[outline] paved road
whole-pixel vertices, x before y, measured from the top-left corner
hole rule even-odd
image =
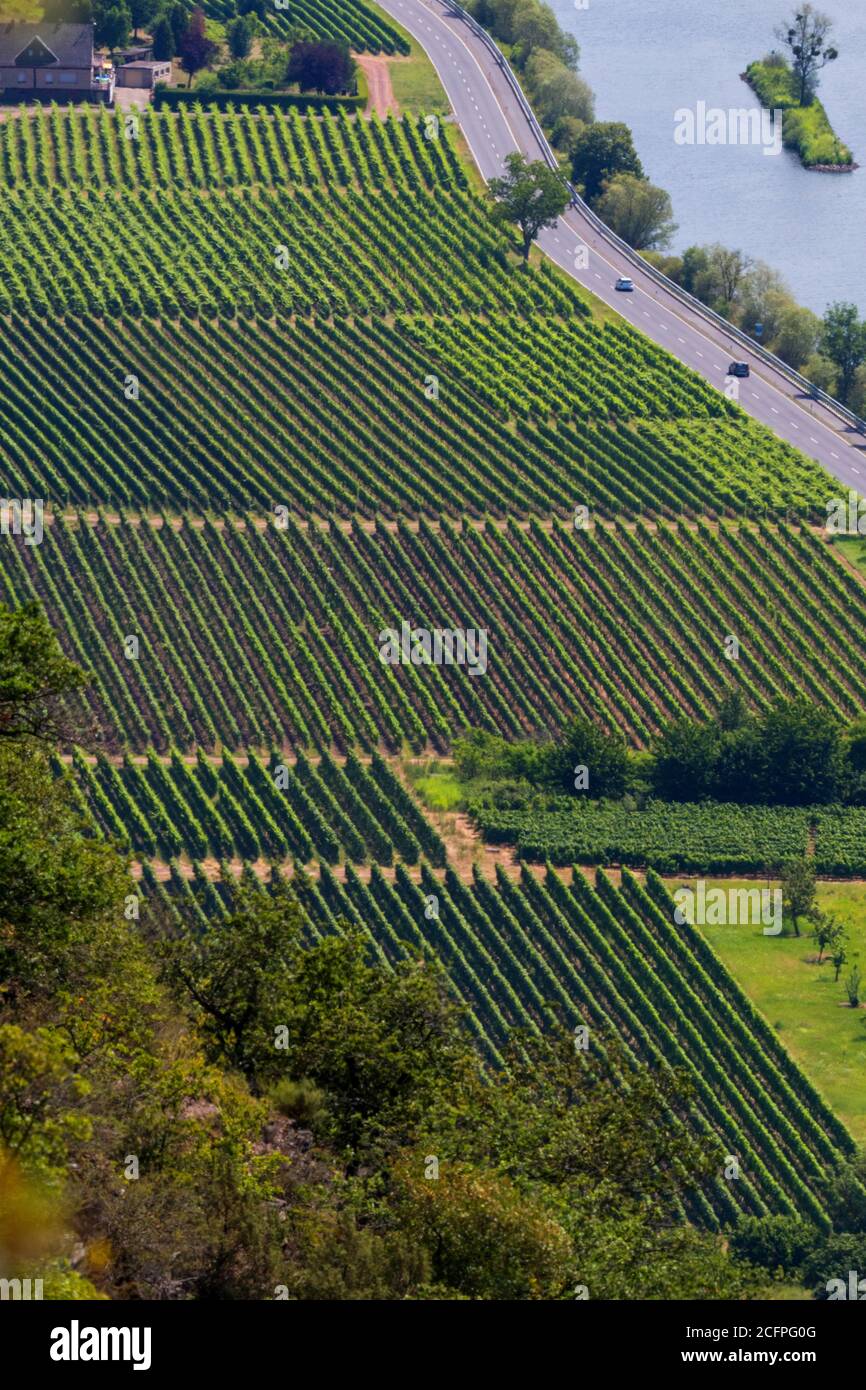
[[[540,233],[539,243],[545,252],[584,286],[719,389],[723,389],[729,361],[748,355],[744,348],[635,267],[579,210],[570,209],[553,228]],[[438,73],[473,156],[485,180],[502,172],[505,156],[516,148],[533,158],[541,157],[537,140],[504,74],[483,42],[439,0],[377,0],[425,48]],[[819,462],[846,486],[866,493],[866,440],[823,406],[800,395],[784,375],[762,362],[752,362],[752,377],[739,382],[739,402],[748,413]],[[613,284],[619,275],[630,275],[637,287],[632,294],[617,292]]]

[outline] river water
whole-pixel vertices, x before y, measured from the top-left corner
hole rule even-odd
[[[803,169],[796,155],[785,150],[776,156],[765,155],[757,144],[689,145],[674,143],[674,112],[679,109],[756,107],[757,99],[738,74],[776,45],[773,29],[795,10],[794,0],[592,0],[579,9],[574,0],[550,0],[561,26],[575,35],[581,46],[581,74],[595,91],[597,119],[625,121],[631,128],[647,176],[671,194],[677,228],[670,250],[717,241],[766,262],[782,274],[795,298],[819,314],[834,300],[851,300],[866,315],[866,80],[866,0],[822,0],[815,6],[832,15],[839,58],[822,71],[819,92],[837,136],[850,147],[863,167],[847,174],[819,174]]]

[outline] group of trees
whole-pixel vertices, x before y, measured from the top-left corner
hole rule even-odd
[[[570,146],[572,180],[585,199],[611,228],[634,248],[643,251],[662,248],[668,245],[676,229],[672,216],[671,200],[665,190],[651,184],[646,178],[628,126],[620,122],[597,122],[578,131]]]
[[[762,261],[754,261],[742,252],[716,243],[704,246],[691,246],[678,256],[649,255],[649,259],[671,279],[752,336],[817,385],[861,413],[866,405],[866,320],[861,320],[855,305],[848,303],[832,303],[822,318],[796,302],[781,276]]]
[[[576,779],[582,783],[581,791],[594,798],[623,796],[631,778],[629,750],[621,735],[607,733],[592,721],[583,717],[576,717],[568,723],[558,739],[545,741],[526,740],[514,742],[483,729],[468,730],[453,746],[456,776],[463,782],[527,784],[531,788],[555,792],[575,792]]]
[[[669,1120],[688,1111],[688,1095],[677,1076],[630,1069],[627,1091],[615,1079],[625,1064],[614,1037],[584,1053],[555,1031],[514,1051],[504,1071],[484,1074],[435,960],[414,961],[393,973],[368,960],[360,937],[349,932],[305,947],[303,915],[290,886],[238,893],[230,920],[169,931],[134,890],[124,862],[84,819],[69,779],[51,773],[52,740],[82,737],[74,717],[83,676],[63,655],[42,613],[33,605],[0,617],[0,1277],[43,1276],[48,1298],[375,1298],[572,1299],[582,1284],[593,1298],[646,1296],[663,1297],[740,1297],[763,1279],[681,1218],[683,1200],[719,1172],[724,1152]]]
[[[653,793],[664,799],[678,801],[718,800],[743,804],[813,805],[837,803],[866,804],[866,726],[861,719],[846,728],[830,711],[801,698],[779,703],[763,714],[750,712],[738,694],[726,701],[716,718],[703,722],[680,719],[665,727],[654,745],[650,780]]]
[[[627,793],[650,794],[665,801],[688,802],[711,800],[730,803],[799,806],[834,804],[866,805],[866,719],[844,726],[831,711],[800,698],[782,701],[760,714],[752,712],[738,692],[725,701],[715,717],[705,722],[681,718],[662,728],[648,753],[630,753],[620,733],[607,733],[588,718],[574,718],[556,740],[513,742],[484,730],[470,730],[454,744],[456,774],[463,782],[522,783],[529,789],[583,794],[591,798],[618,798]]]
[[[593,120],[594,101],[591,89],[578,75],[579,47],[575,38],[561,29],[552,8],[541,0],[469,0],[467,7],[476,19],[504,44],[509,46],[514,65],[523,76],[526,88],[540,121],[547,126],[556,127],[557,142],[567,140],[568,133]]]

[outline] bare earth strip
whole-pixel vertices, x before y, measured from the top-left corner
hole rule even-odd
[[[368,82],[369,100],[365,114],[369,116],[374,112],[383,118],[390,109],[398,116],[399,110],[393,91],[388,60],[384,55],[356,55],[356,61],[363,71]]]

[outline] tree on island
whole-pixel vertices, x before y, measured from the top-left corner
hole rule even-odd
[[[795,13],[792,19],[777,29],[777,36],[790,52],[792,69],[799,86],[799,105],[808,105],[811,101],[818,83],[817,74],[825,65],[838,57],[838,51],[830,42],[833,21],[827,15],[817,10],[809,3],[805,3]]]
[[[507,156],[505,162],[507,173],[503,176],[490,179],[489,192],[495,204],[491,213],[495,222],[516,222],[521,234],[524,265],[528,263],[529,253],[532,243],[542,228],[553,226],[569,204],[570,195],[564,175],[551,169],[541,161],[528,162],[522,154],[515,151]]]

